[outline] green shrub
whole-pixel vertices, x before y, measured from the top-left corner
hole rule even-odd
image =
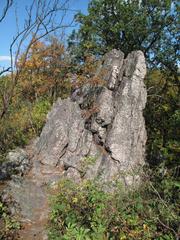
[[[9,214],[8,209],[1,201],[1,198],[0,200],[0,240],[11,239],[17,239],[17,232],[20,228],[20,223],[13,217]]]
[[[37,135],[39,135],[41,133],[42,127],[43,127],[45,122],[46,116],[49,110],[51,105],[49,100],[47,99],[40,100],[33,105],[31,114],[32,128],[34,128]]]
[[[85,158],[81,159],[80,164],[80,169],[82,177],[84,176],[87,171],[90,165],[91,166],[95,164],[97,159],[98,159],[98,156],[86,156],[88,157],[83,157]]]
[[[39,99],[38,101],[31,104],[30,102],[21,102],[17,104],[12,105],[10,110],[5,118],[1,120],[0,125],[0,155],[2,155],[8,151],[9,150],[17,147],[18,146],[22,146],[26,145],[29,141],[31,139],[39,135],[44,124],[45,123],[46,115],[51,105],[49,100],[43,99]]]
[[[152,180],[148,180],[137,191],[128,191],[128,193],[122,193],[121,189],[117,189],[114,193],[108,193],[103,191],[101,186],[94,182],[90,181],[84,181],[82,184],[78,185],[68,180],[62,180],[59,184],[58,195],[52,199],[52,209],[50,217],[50,222],[49,239],[52,240],[60,239],[65,240],[107,240],[105,239],[118,240],[148,240],[152,239],[161,240],[171,240],[176,239],[178,230],[178,223],[180,219],[177,211],[179,207],[178,202],[172,202],[172,198],[168,196],[173,193],[175,186],[177,191],[179,186],[175,183],[171,184],[169,178],[167,180],[169,184],[167,188],[167,183],[161,187],[165,190],[164,195],[156,189],[156,185]]]

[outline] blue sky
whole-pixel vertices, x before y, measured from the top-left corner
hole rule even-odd
[[[6,16],[6,18],[0,24],[0,69],[2,69],[2,67],[8,67],[10,58],[9,55],[9,47],[11,42],[13,38],[17,32],[16,19],[16,15],[17,15],[20,28],[24,22],[25,18],[25,7],[30,4],[33,0],[14,0],[14,4],[11,8]],[[87,13],[87,9],[89,1],[91,0],[69,0],[69,6],[71,9],[78,10],[84,13]],[[65,21],[70,22],[73,17],[74,12],[70,11],[69,13],[68,11]],[[2,10],[5,5],[6,0],[0,0],[0,15],[2,11]],[[72,31],[72,27],[71,29],[66,30],[66,34],[68,34]]]

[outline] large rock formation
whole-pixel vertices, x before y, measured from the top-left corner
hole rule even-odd
[[[144,84],[144,79],[146,72],[146,66],[144,56],[141,51],[137,51],[130,53],[125,60],[124,55],[121,51],[113,50],[105,55],[103,65],[97,70],[97,74],[104,72],[103,86],[93,86],[87,85],[75,90],[70,98],[63,100],[59,99],[53,106],[51,112],[49,112],[46,123],[39,138],[33,144],[26,148],[26,151],[20,149],[8,155],[9,159],[0,172],[1,178],[12,177],[2,198],[6,203],[12,206],[11,213],[19,212],[20,206],[21,220],[25,226],[20,234],[23,239],[47,239],[47,234],[45,229],[45,225],[48,220],[48,208],[49,186],[53,187],[60,178],[65,176],[79,182],[84,179],[95,179],[102,183],[105,189],[109,190],[114,181],[119,180],[126,186],[134,184],[136,185],[140,175],[138,170],[142,169],[145,159],[145,153],[146,133],[143,115],[143,111],[146,101],[146,90]],[[17,172],[20,176],[27,170],[30,165],[32,166],[28,174],[23,177],[13,175],[11,166],[15,166]],[[10,204],[13,198],[16,203],[17,208]],[[27,154],[30,156],[28,161]]]
[[[146,133],[143,115],[143,110],[146,103],[146,90],[144,84],[144,79],[146,72],[146,66],[144,56],[141,51],[137,51],[130,53],[125,60],[124,55],[121,51],[113,50],[104,56],[104,63],[100,71],[105,70],[106,72],[104,79],[104,86],[95,87],[85,86],[78,92],[81,92],[80,96],[73,96],[73,102],[70,98],[63,100],[59,99],[54,105],[51,112],[48,115],[47,122],[40,136],[37,147],[38,158],[43,165],[47,165],[55,167],[59,165],[63,166],[68,177],[78,180],[86,178],[99,178],[105,182],[114,179],[123,179],[127,185],[133,181],[132,176],[137,175],[137,169],[144,164],[144,158],[146,138]],[[90,106],[86,103],[90,102]]]

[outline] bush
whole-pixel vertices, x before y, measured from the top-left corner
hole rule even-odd
[[[1,198],[0,200],[0,240],[4,240],[8,239],[10,240],[17,239],[17,230],[21,229],[20,228],[20,224],[16,219],[12,217],[8,211],[8,208],[1,202]]]
[[[39,134],[40,134],[42,128],[44,124],[46,117],[46,115],[50,107],[50,101],[49,101],[45,99],[39,99],[38,101],[31,104],[30,102],[21,102],[17,104],[12,105],[7,116],[3,119],[1,120],[0,125],[0,154],[3,158],[4,153],[5,153],[11,149],[15,148],[18,146],[22,146],[26,145],[29,141],[31,139]]]
[[[177,237],[179,217],[177,211],[179,207],[178,202],[175,202],[169,195],[174,194],[174,190],[178,191],[178,187],[177,184],[170,184],[170,179],[166,178],[169,184],[167,189],[167,183],[161,186],[161,191],[155,187],[157,187],[155,182],[148,180],[140,188],[135,191],[130,191],[124,194],[118,186],[117,190],[113,193],[104,192],[101,186],[91,181],[86,181],[79,185],[77,185],[69,180],[64,180],[59,183],[58,195],[52,200],[52,209],[50,219],[50,224],[49,239],[56,240],[60,239],[65,240],[84,240],[88,239],[95,240],[104,240],[108,239],[115,240],[126,240],[147,240],[151,239],[162,240],[172,240]],[[164,191],[162,196],[162,189],[169,191]]]

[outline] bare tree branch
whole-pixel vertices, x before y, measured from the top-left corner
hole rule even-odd
[[[12,67],[7,67],[9,68],[5,68],[0,72],[0,76],[4,74],[5,73],[9,72],[11,68]]]
[[[25,8],[26,13],[27,17],[24,22],[24,27],[20,31],[19,28],[10,45],[9,49],[11,60],[11,66],[7,70],[9,71],[11,68],[11,84],[9,88],[6,92],[4,97],[2,109],[0,111],[0,119],[4,117],[11,103],[14,93],[15,86],[17,85],[20,75],[26,63],[27,58],[30,50],[33,44],[51,34],[61,29],[67,28],[73,26],[74,17],[70,23],[64,24],[64,20],[69,9],[67,5],[69,0],[33,0],[30,6]],[[20,66],[18,64],[18,60],[22,53],[23,50],[23,59]],[[26,49],[23,48],[26,43]],[[16,51],[15,56],[13,55]],[[12,2],[13,0],[9,1]]]
[[[6,15],[9,9],[12,5],[13,4],[13,0],[6,0],[6,4],[0,17],[0,22],[2,22]]]

